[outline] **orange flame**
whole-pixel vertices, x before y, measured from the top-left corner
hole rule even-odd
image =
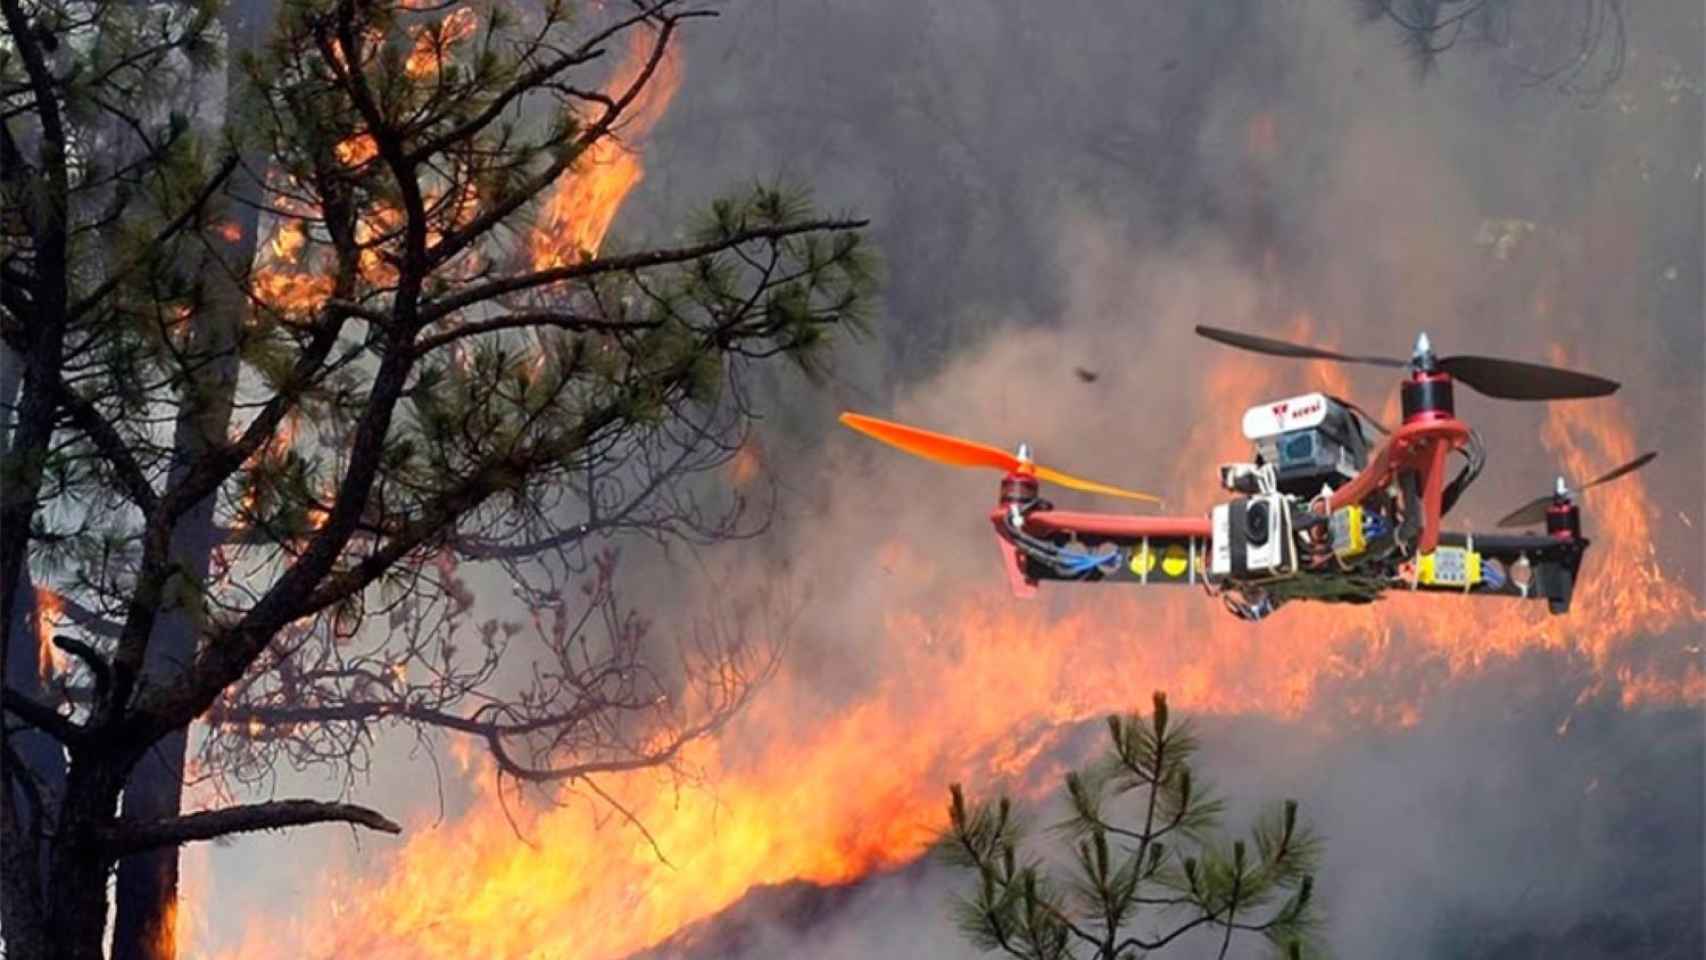
[[[624,112],[615,132],[594,143],[576,162],[574,170],[559,181],[546,202],[529,242],[535,269],[549,269],[596,255],[622,202],[643,177],[644,168],[634,144],[646,135],[662,116],[680,85],[679,57],[674,46],[669,47],[653,74]],[[653,37],[634,32],[627,55],[605,87],[605,95],[620,99],[638,79],[651,56]]]
[[[943,783],[1015,775],[1054,747],[1067,725],[1132,705],[1159,687],[1191,713],[1261,712],[1298,719],[1408,726],[1420,722],[1432,695],[1454,680],[1536,649],[1579,658],[1627,704],[1706,701],[1706,678],[1684,647],[1653,649],[1669,635],[1706,621],[1706,608],[1660,565],[1650,541],[1652,504],[1639,476],[1588,492],[1584,506],[1596,535],[1570,615],[1554,619],[1541,603],[1400,595],[1364,608],[1294,604],[1259,629],[1232,620],[1194,593],[1161,589],[1100,592],[1063,616],[980,589],[938,609],[890,614],[870,686],[831,709],[807,676],[784,673],[720,739],[694,745],[687,760],[707,772],[713,787],[678,791],[652,774],[635,774],[604,785],[650,829],[669,864],[635,830],[600,828],[595,813],[578,804],[525,813],[519,826],[531,843],[519,843],[490,788],[460,821],[434,829],[419,817],[405,845],[378,875],[328,877],[321,900],[293,912],[303,920],[252,931],[241,956],[528,957],[565,951],[588,957],[616,957],[644,947],[734,902],[753,886],[790,880],[844,881],[915,856],[938,818]],[[1618,404],[1551,405],[1541,440],[1570,470],[1615,464],[1633,445],[1628,421]],[[874,583],[933,582],[941,572],[927,553],[896,541],[865,561]],[[1203,381],[1212,392],[1224,369]]]
[[[178,945],[179,899],[172,899],[166,905],[155,945],[156,955],[169,957],[177,955]]]
[[[254,470],[264,465],[277,465],[294,446],[301,421],[301,411],[292,411],[286,415],[272,435],[250,455],[244,464],[245,469]],[[255,521],[260,492],[259,486],[251,480],[243,488],[231,519],[231,527],[239,533],[248,530]],[[214,555],[214,574],[216,582],[224,582],[231,574],[231,561],[223,550],[219,548]],[[245,427],[233,427],[231,436],[234,441],[241,436]]]
[[[284,314],[299,316],[309,314],[320,308],[331,295],[334,283],[330,276],[264,269],[256,272],[253,284],[253,292],[256,298],[270,308]]]
[[[358,258],[358,266],[362,276],[368,282],[381,287],[394,285],[398,277],[398,270],[385,256],[383,251],[390,245],[391,235],[397,232],[402,224],[404,216],[400,208],[393,206],[381,206],[372,210],[369,215],[361,218],[356,225],[355,240],[363,247]]]
[[[362,133],[347,138],[334,146],[334,153],[339,162],[350,167],[358,167],[377,156],[377,143],[370,133]]]
[[[281,261],[293,263],[297,260],[307,241],[306,231],[302,223],[296,220],[287,220],[280,223],[270,242],[270,247],[274,257]]]
[[[38,677],[44,685],[57,673],[64,673],[69,667],[67,655],[52,643],[55,628],[64,611],[64,596],[48,588],[38,586],[35,590],[36,604],[36,628],[38,640]]]
[[[462,7],[449,14],[438,25],[436,30],[425,26],[417,28],[413,31],[415,42],[410,54],[404,63],[405,70],[411,77],[420,78],[437,73],[450,48],[473,34],[478,28],[478,18],[472,8]]]
[[[647,826],[669,863],[636,831],[600,822],[597,810],[576,804],[514,812],[529,843],[517,842],[484,756],[454,740],[451,753],[480,794],[469,813],[443,827],[415,815],[403,846],[371,871],[328,876],[289,918],[266,918],[253,924],[232,956],[525,957],[559,954],[614,958],[647,946],[735,901],[754,885],[792,880],[843,881],[913,857],[938,819],[943,783],[1018,774],[1047,754],[1068,724],[1131,706],[1158,687],[1192,713],[1257,711],[1299,719],[1326,705],[1372,724],[1413,726],[1439,687],[1531,649],[1581,657],[1624,704],[1706,702],[1706,681],[1696,657],[1645,642],[1706,621],[1700,602],[1662,566],[1651,538],[1653,509],[1641,476],[1587,492],[1583,508],[1596,534],[1569,617],[1549,618],[1543,604],[1401,596],[1367,607],[1291,605],[1260,629],[1234,622],[1193,592],[1131,589],[1075,598],[1071,613],[1015,603],[993,589],[962,594],[938,608],[901,610],[887,617],[872,681],[830,710],[810,677],[784,672],[721,737],[690,746],[684,763],[705,772],[712,788],[675,790],[655,773],[634,773],[601,783]],[[645,174],[633,146],[660,118],[681,81],[673,53],[630,108],[621,133],[590,148],[551,194],[529,243],[535,269],[567,264],[597,252],[623,200]],[[1635,448],[1623,408],[1604,403],[1550,406],[1541,438],[1569,474],[1585,477],[1628,458]],[[1195,431],[1178,449],[1197,510],[1214,498],[1195,471],[1248,453],[1236,434],[1216,423]],[[940,574],[929,554],[897,540],[855,565],[874,582],[931,582]],[[1274,382],[1270,367],[1230,358],[1207,371],[1200,384],[1210,397],[1246,392]],[[617,97],[638,77],[650,45],[637,42],[606,88]],[[276,275],[277,299],[327,297],[304,276]],[[1265,115],[1249,131],[1253,154],[1277,149],[1277,124]],[[1308,372],[1334,393],[1349,393],[1342,370],[1315,363]],[[339,145],[341,162],[365,162],[358,141]],[[1299,313],[1293,334],[1305,340],[1314,320]],[[440,572],[451,582],[457,573],[446,554]]]
[[[756,438],[749,437],[737,450],[728,465],[730,480],[735,489],[742,490],[758,477],[763,468],[763,455]]]

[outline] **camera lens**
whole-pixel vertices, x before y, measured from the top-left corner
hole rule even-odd
[[[1269,511],[1269,504],[1265,501],[1257,501],[1248,506],[1245,517],[1246,539],[1251,544],[1259,546],[1266,543],[1268,539],[1270,522]]]
[[[1312,460],[1314,456],[1314,438],[1312,433],[1302,433],[1289,438],[1284,441],[1282,456],[1282,462],[1286,464],[1294,464],[1307,462]]]

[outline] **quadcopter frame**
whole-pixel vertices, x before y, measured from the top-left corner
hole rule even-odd
[[[1582,556],[1590,541],[1580,536],[1579,511],[1573,503],[1561,503],[1548,512],[1546,536],[1445,532],[1441,528],[1448,455],[1470,442],[1470,427],[1455,418],[1449,374],[1417,371],[1404,384],[1405,421],[1378,448],[1358,475],[1313,506],[1318,515],[1360,505],[1378,492],[1401,487],[1416,490],[1417,533],[1406,563],[1408,578],[1358,583],[1346,577],[1344,595],[1315,597],[1362,602],[1390,588],[1547,599],[1554,614],[1567,611]],[[989,516],[1002,546],[1003,563],[1013,590],[1020,596],[1031,596],[1040,580],[1199,584],[1212,590],[1218,587],[1203,561],[1214,531],[1208,517],[1135,516],[1055,510],[1038,498],[1037,477],[1023,465],[1003,477],[998,504]],[[1440,546],[1465,550],[1497,575],[1458,583],[1422,577],[1422,568]]]
[[[898,449],[945,465],[1000,470],[1003,475],[996,507],[990,515],[1013,591],[1030,596],[1040,581],[1200,584],[1243,619],[1258,620],[1289,599],[1366,604],[1392,589],[1546,599],[1553,614],[1567,611],[1585,548],[1575,493],[1631,473],[1658,455],[1652,450],[1572,490],[1561,477],[1553,493],[1531,501],[1497,522],[1506,529],[1545,523],[1545,534],[1485,534],[1445,531],[1440,523],[1486,462],[1479,436],[1454,415],[1454,383],[1495,399],[1550,401],[1607,396],[1620,385],[1601,376],[1478,354],[1436,357],[1424,332],[1409,358],[1357,355],[1200,325],[1195,332],[1210,340],[1255,353],[1409,370],[1401,384],[1402,424],[1388,432],[1350,402],[1313,394],[1291,414],[1283,402],[1246,413],[1245,435],[1258,440],[1315,430],[1335,407],[1337,435],[1347,420],[1353,437],[1348,448],[1326,440],[1331,463],[1259,446],[1255,463],[1222,465],[1222,486],[1245,497],[1221,503],[1206,517],[1156,517],[1057,510],[1038,495],[1041,482],[1101,495],[1160,502],[1148,494],[1090,481],[1034,462],[1022,443],[1015,453],[956,437],[849,412],[841,416],[843,424]],[[1466,456],[1463,471],[1448,483],[1445,464],[1453,452]],[[1388,435],[1366,458],[1364,424]]]

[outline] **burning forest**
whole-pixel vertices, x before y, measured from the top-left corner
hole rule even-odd
[[[1345,956],[1690,956],[1704,946],[1706,554],[1702,554],[1702,76],[1698,9],[1477,4],[1451,18],[1422,4],[1230,3],[1187,14],[1103,3],[1080,15],[997,2],[928,11],[909,5],[350,3],[249,0],[170,7],[3,0],[6,125],[4,614],[6,955],[32,958],[981,956],[948,909],[962,888],[930,853],[950,821],[948,784],[1011,797],[1052,824],[1063,779],[1094,756],[1106,718],[1144,708],[1156,691],[1198,727],[1201,763],[1237,820],[1262,797],[1295,796],[1322,838],[1314,945]],[[1584,547],[1563,613],[1542,602],[1416,590],[1423,573],[1363,604],[1297,599],[1240,621],[1209,591],[1218,466],[1252,459],[1241,410],[1315,391],[1385,429],[1444,417],[1470,426],[1486,469],[1443,525],[1478,532],[1567,477]],[[1425,330],[1441,356],[1492,354],[1622,380],[1617,395],[1511,404],[1468,389],[1418,417],[1406,378],[1443,377],[1423,350],[1387,371],[1330,362],[1320,352],[1398,354]],[[1038,547],[989,528],[1002,491],[1040,472],[1059,516],[1203,517],[1177,554],[1078,533]],[[848,408],[1027,451],[1005,478],[904,459],[833,426]],[[1042,583],[1034,598],[1012,596],[1029,548],[1085,573],[1177,562],[1190,585]],[[1042,463],[1164,496],[1164,511],[1047,484]],[[1260,357],[1193,338],[1203,324],[1314,346],[1314,356]],[[1187,939],[1153,955],[1256,956],[1224,923],[1232,947]],[[1653,448],[1664,452],[1643,471],[1584,485]],[[1410,517],[1396,472],[1378,509]]]

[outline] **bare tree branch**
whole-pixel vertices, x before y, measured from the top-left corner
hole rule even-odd
[[[56,712],[51,708],[8,686],[3,689],[3,704],[5,711],[11,712],[30,725],[52,736],[63,744],[83,744],[88,734],[84,728]]]
[[[238,833],[280,829],[317,823],[344,822],[391,834],[401,834],[402,827],[373,809],[352,804],[296,799],[235,806],[147,822],[121,822],[107,830],[105,839],[109,855],[120,857],[155,848],[209,840]]]

